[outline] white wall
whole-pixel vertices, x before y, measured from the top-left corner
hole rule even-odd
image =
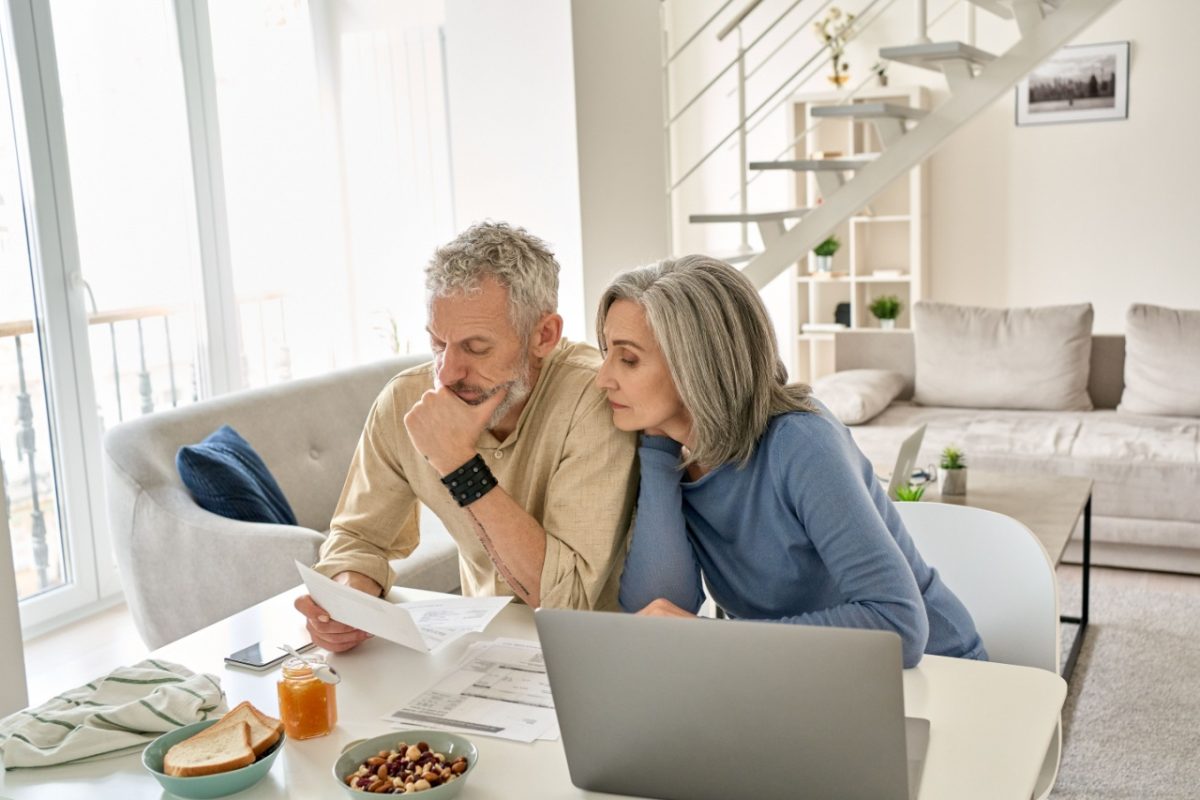
[[[1194,37],[1200,26],[1200,4],[1170,0],[1124,0],[1078,38],[1077,43],[1131,41],[1129,120],[1020,128],[1013,124],[1013,97],[1005,98],[949,141],[931,162],[932,293],[937,300],[990,305],[1029,305],[1089,301],[1096,307],[1095,331],[1122,332],[1126,308],[1134,301],[1200,309],[1200,192],[1200,152],[1195,141],[1200,118],[1192,77],[1200,70],[1200,52]]]
[[[1078,44],[1130,40],[1130,118],[1124,121],[1016,128],[1011,94],[953,136],[931,159],[930,298],[949,302],[998,306],[1091,301],[1096,308],[1096,332],[1121,332],[1125,310],[1132,301],[1200,308],[1200,270],[1194,265],[1200,248],[1200,152],[1195,141],[1200,115],[1191,81],[1200,69],[1200,50],[1193,39],[1200,26],[1200,4],[1175,0],[1124,0],[1077,39]],[[676,230],[682,232],[682,249],[729,250],[730,231],[702,231],[678,221],[689,211],[730,208],[732,166],[722,164],[718,175],[693,177],[676,195]],[[911,4],[903,0],[847,50],[853,86],[876,59],[878,46],[909,41],[913,33]],[[672,84],[677,98],[722,67],[730,52],[717,52],[708,34],[696,44],[699,55]],[[735,119],[696,109],[680,126],[680,138],[714,141]],[[678,43],[718,6],[717,1],[670,0]],[[979,11],[978,46],[1001,53],[1015,38],[1015,25]],[[891,83],[930,86],[935,105],[945,97],[944,81],[935,73],[892,64]],[[751,139],[751,158],[767,158],[785,141],[781,111]],[[960,3],[930,33],[935,40],[964,37],[966,3]],[[797,64],[810,54],[816,40],[806,29],[775,60]],[[751,34],[786,8],[786,0],[766,0],[747,22]],[[779,207],[781,190],[761,181],[752,189],[751,208]],[[760,97],[789,71],[773,65],[750,94]],[[948,4],[931,2],[931,19]],[[774,33],[764,43],[763,55],[772,48]],[[828,89],[819,79],[808,90]],[[790,22],[779,27],[783,34],[795,27]],[[695,149],[685,140],[675,150]]]
[[[664,196],[665,172],[661,117],[657,0],[607,0],[601,5],[582,0],[526,0],[498,3],[488,0],[446,0],[447,69],[456,218],[459,228],[486,218],[511,222],[550,242],[562,267],[559,304],[569,338],[589,338],[598,294],[613,273],[667,255],[668,221]]]
[[[578,179],[570,5],[552,0],[527,0],[517,4],[495,3],[484,0],[449,0],[446,5],[446,57],[456,222],[460,230],[486,219],[513,223],[550,242],[563,269],[560,278],[560,309],[570,325],[582,313],[581,236],[578,203]]]
[[[669,254],[669,220],[666,194],[665,140],[662,131],[661,50],[659,0],[575,0],[572,4],[581,219],[583,239],[584,313],[589,335],[601,293],[616,273],[661,259]]]

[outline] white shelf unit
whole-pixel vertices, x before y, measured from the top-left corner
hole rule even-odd
[[[923,162],[876,197],[870,204],[841,224],[835,232],[842,245],[834,257],[832,274],[816,274],[812,253],[793,267],[792,329],[796,337],[790,366],[792,380],[809,382],[834,370],[834,336],[828,331],[804,333],[801,328],[808,323],[833,324],[838,303],[849,303],[850,328],[880,328],[880,324],[867,310],[874,297],[896,295],[904,306],[895,328],[909,329],[911,304],[928,293],[928,166]],[[790,159],[812,159],[816,153],[848,157],[879,152],[884,148],[871,121],[824,117],[814,128],[813,107],[847,103],[848,91],[795,94],[790,101],[789,140],[796,140]],[[858,92],[852,102],[879,102],[928,109],[928,92],[922,87],[880,87]],[[794,181],[794,207],[816,207],[821,197],[814,174],[798,172]]]

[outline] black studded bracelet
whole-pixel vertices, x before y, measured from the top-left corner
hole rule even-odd
[[[440,480],[444,484],[460,507],[468,506],[497,486],[496,479],[480,455],[476,454],[473,458]]]

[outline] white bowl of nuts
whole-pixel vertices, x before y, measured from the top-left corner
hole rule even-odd
[[[477,748],[465,738],[451,733],[427,730],[405,730],[392,732],[353,743],[344,750],[333,767],[333,775],[343,790],[353,797],[361,797],[365,794],[401,794],[420,793],[425,800],[444,800],[457,795],[479,760]]]

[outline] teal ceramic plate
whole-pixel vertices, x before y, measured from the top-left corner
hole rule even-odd
[[[143,750],[142,761],[144,766],[168,792],[189,800],[206,800],[225,796],[245,789],[257,783],[266,775],[283,746],[287,735],[281,735],[279,741],[259,757],[254,763],[236,770],[211,775],[190,777],[176,777],[163,773],[163,760],[170,747],[215,724],[219,718],[191,724],[167,733],[155,740]]]
[[[368,792],[352,789],[346,785],[346,778],[371,756],[375,756],[381,751],[394,749],[400,741],[411,745],[421,741],[426,742],[434,752],[441,752],[451,762],[461,756],[465,756],[469,767],[460,777],[450,782],[415,794],[424,800],[446,800],[457,795],[475,769],[478,762],[478,752],[475,746],[463,737],[452,733],[428,730],[399,730],[352,743],[345,748],[333,766],[333,777],[348,797],[361,798],[372,796]]]

